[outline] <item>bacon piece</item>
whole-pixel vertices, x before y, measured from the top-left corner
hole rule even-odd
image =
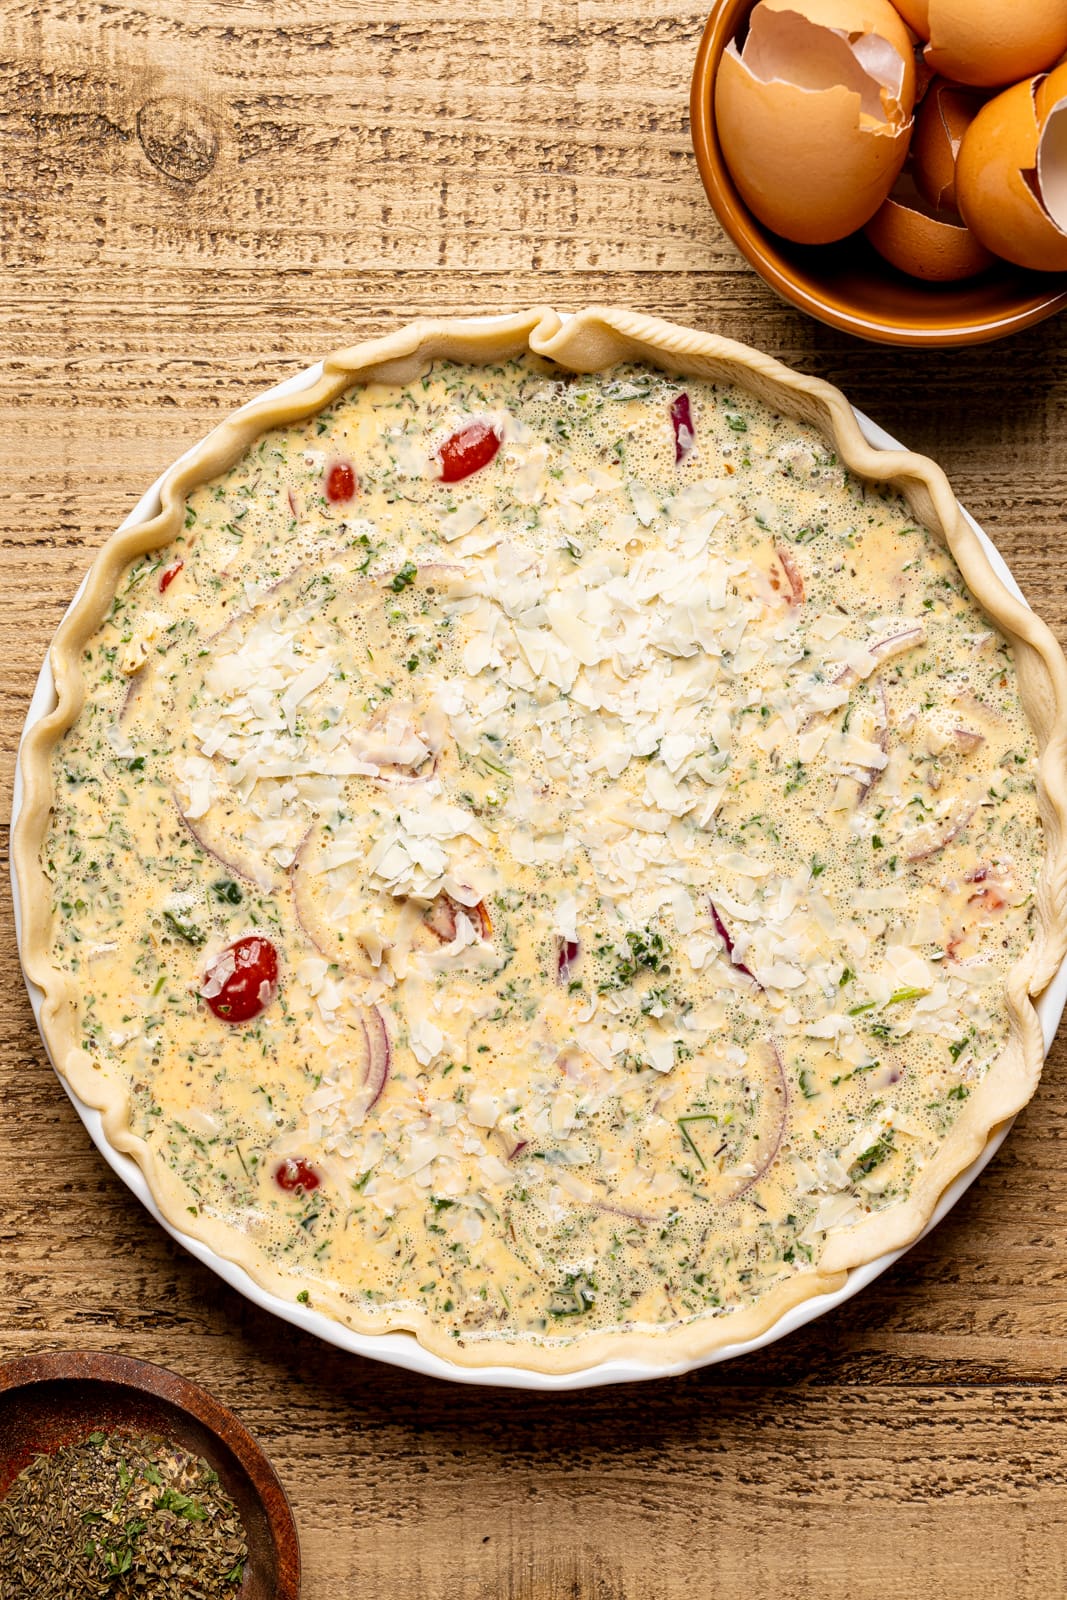
[[[978,907],[991,915],[996,915],[1006,909],[1008,902],[1004,896],[993,886],[987,885],[969,897],[967,903]]]

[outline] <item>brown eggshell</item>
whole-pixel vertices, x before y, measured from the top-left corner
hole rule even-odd
[[[901,88],[898,98],[902,113],[906,117],[912,113],[916,97],[916,77],[913,45],[898,13],[902,8],[896,7],[887,0],[761,0],[767,10],[794,12],[820,26],[841,31],[850,35],[870,33],[888,41],[892,45],[903,64]]]
[[[1039,85],[1035,99],[1040,131],[1037,158],[1038,189],[1045,210],[1059,230],[1067,234],[1067,64],[1047,76]]]
[[[1043,271],[1067,271],[1067,234],[1046,211],[1035,193],[1040,132],[1035,97],[1039,84],[1029,79],[1002,92],[980,110],[963,137],[957,162],[957,197],[962,218],[987,248],[1022,267]],[[1054,161],[1062,145],[1063,113],[1045,116],[1053,148],[1042,153]],[[1059,198],[1060,184],[1050,170],[1046,182]]]
[[[921,36],[929,41],[924,52],[925,61],[938,73],[970,86],[991,87],[1009,84],[1051,67],[1067,50],[1067,9],[1062,0],[906,0],[897,7]]]
[[[1035,107],[1039,127],[1043,127],[1050,113],[1059,101],[1067,96],[1067,63],[1063,63],[1038,81],[1035,96]]]
[[[927,91],[917,114],[911,146],[911,165],[917,187],[932,207],[944,209],[956,209],[956,161],[964,133],[983,103],[980,93],[935,79]]]
[[[928,38],[928,14],[930,0],[894,0],[895,8],[909,26],[923,39]]]
[[[900,179],[888,199],[865,227],[866,236],[875,249],[898,270],[927,281],[950,282],[974,276],[992,264],[995,258],[958,219],[954,221],[945,216],[933,216],[911,179]]]
[[[762,222],[783,236],[800,243],[828,243],[861,228],[883,202],[906,156],[911,125],[894,105],[895,123],[884,121],[880,94],[853,54],[847,39],[792,12],[774,15],[773,8],[760,3],[752,13],[744,61],[733,43],[723,54],[716,77],[714,110],[721,151],[744,202]]]

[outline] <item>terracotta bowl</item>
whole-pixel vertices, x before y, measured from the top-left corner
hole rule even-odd
[[[755,0],[719,0],[709,16],[698,52],[691,88],[691,131],[697,162],[708,199],[726,233],[766,282],[785,299],[824,322],[865,339],[898,345],[944,347],[994,340],[1029,326],[1067,306],[1067,276],[1028,272],[1004,262],[975,278],[957,284],[933,284],[910,278],[887,264],[859,234],[829,246],[802,246],[786,241],[758,222],[739,197],[719,148],[713,114],[714,82],[720,58],[730,41],[743,32]]]
[[[17,1359],[0,1365],[0,1499],[18,1474],[35,1456],[86,1438],[94,1430],[121,1427],[137,1432],[156,1432],[198,1454],[213,1467],[240,1514],[248,1548],[245,1576],[234,1600],[297,1600],[300,1589],[300,1562],[297,1530],[286,1495],[265,1454],[236,1417],[203,1389],[168,1370],[121,1355],[94,1353],[52,1353]]]

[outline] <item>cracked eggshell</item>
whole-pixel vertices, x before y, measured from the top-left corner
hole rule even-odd
[[[898,100],[905,117],[911,115],[916,100],[916,72],[912,40],[899,14],[900,8],[886,0],[760,0],[767,11],[798,13],[813,24],[859,38],[852,41],[862,62],[867,47],[862,36],[873,36],[889,43],[903,64]]]
[[[796,242],[820,244],[840,239],[863,226],[884,201],[907,155],[914,90],[914,68],[907,33],[886,0],[761,0],[751,14],[743,52],[732,42],[721,58],[715,82],[715,119],[722,153],[745,204],[767,227]]]
[[[1004,91],[981,109],[964,135],[957,162],[957,196],[962,218],[988,249],[1026,269],[1056,272],[1067,271],[1067,69],[1066,65],[1044,78],[1029,79]]]
[[[909,173],[898,179],[889,197],[865,228],[866,237],[883,258],[910,276],[933,282],[952,282],[974,276],[993,264],[995,258],[953,212],[936,213],[926,200]]]
[[[928,203],[935,208],[956,209],[956,162],[964,134],[983,103],[980,92],[949,83],[941,79],[934,79],[927,90],[916,116],[911,146],[911,166],[917,186]]]
[[[969,85],[992,87],[1011,83],[1051,67],[1067,50],[1067,7],[1062,0],[895,0],[897,10],[921,38],[927,41],[923,59],[936,72]]]

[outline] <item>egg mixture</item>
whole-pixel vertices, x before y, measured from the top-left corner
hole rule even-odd
[[[308,421],[268,432],[227,473],[190,493],[182,537],[128,567],[105,622],[82,654],[86,704],[54,752],[55,810],[42,858],[55,891],[53,962],[77,981],[81,1048],[128,1085],[128,1125],[179,1187],[190,1217],[211,1220],[293,1297],[367,1329],[410,1328],[440,1349],[567,1347],[594,1334],[662,1331],[749,1308],[789,1279],[815,1273],[827,1237],[905,1200],[1008,1037],[1004,976],[1029,945],[1043,840],[1035,800],[1035,756],[1006,643],[978,608],[947,553],[893,495],[849,475],[821,435],[732,389],[630,366],[581,377],[533,357],[478,369],[440,362],[418,383],[358,387]]]

